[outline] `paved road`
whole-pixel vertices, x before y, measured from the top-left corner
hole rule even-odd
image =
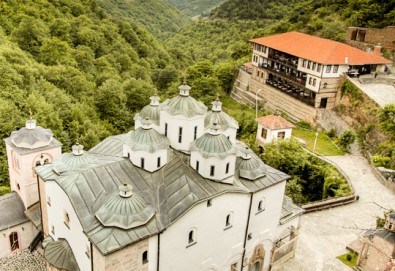
[[[361,84],[356,78],[352,78],[353,83],[356,85],[366,94],[383,108],[388,104],[393,103],[395,103],[395,87],[394,85],[378,83]]]
[[[310,213],[302,216],[301,227],[296,254],[295,258],[284,264],[281,268],[275,269],[277,271],[347,271],[352,270],[334,257],[348,252],[345,248],[347,244],[354,240],[365,230],[375,227],[376,216],[383,216],[383,210],[391,208],[395,208],[395,194],[382,185],[373,173],[366,159],[359,155],[346,155],[342,156],[325,157],[341,167],[350,178],[355,190],[356,195],[360,196],[359,201],[351,204],[322,211]]]

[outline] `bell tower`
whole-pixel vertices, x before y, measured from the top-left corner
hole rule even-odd
[[[36,125],[36,120],[32,119],[26,120],[26,125],[17,131],[12,132],[9,138],[4,139],[6,146],[6,151],[7,155],[11,190],[17,192],[23,202],[25,209],[27,209],[38,202],[39,198],[38,194],[37,179],[34,169],[37,166],[50,163],[56,158],[61,155],[61,143],[54,138],[52,131]]]

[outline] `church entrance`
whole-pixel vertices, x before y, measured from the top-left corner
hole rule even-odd
[[[260,262],[255,262],[255,263],[252,268],[251,270],[254,271],[260,271]]]
[[[11,251],[14,251],[19,249],[19,243],[18,236],[17,232],[12,232],[9,237],[10,243]]]

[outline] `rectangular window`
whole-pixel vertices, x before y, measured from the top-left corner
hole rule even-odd
[[[312,85],[312,78],[310,76],[309,81],[309,85]]]
[[[211,207],[212,205],[212,199],[209,199],[207,202],[207,207]]]
[[[327,65],[326,69],[326,73],[330,73],[331,71],[332,66],[331,65]]]
[[[285,132],[279,132],[278,135],[279,140],[280,139],[284,139],[285,137]]]
[[[313,82],[313,86],[317,85],[316,84],[316,79],[314,77]]]
[[[317,68],[317,72],[321,72],[321,64],[318,64]]]
[[[47,197],[47,203],[50,207],[51,205],[51,199],[48,195]]]
[[[148,251],[144,251],[142,255],[142,263],[143,265],[148,263]]]
[[[197,137],[197,132],[198,126],[195,126],[194,129],[194,141]]]
[[[215,166],[211,165],[210,168],[210,176],[214,176],[215,172]]]
[[[230,163],[227,163],[226,166],[225,174],[228,174],[229,173],[229,169]]]
[[[141,158],[141,168],[144,169],[145,163],[145,159],[143,158]]]
[[[159,168],[161,165],[161,157],[158,157],[157,160],[157,167]]]
[[[264,139],[266,139],[267,135],[267,130],[263,128],[262,127],[261,137]]]
[[[312,70],[316,70],[316,64],[315,61],[312,65]]]
[[[55,228],[52,224],[51,228],[51,232],[54,236],[55,234]]]
[[[337,73],[338,71],[339,65],[334,65],[333,69],[333,73]]]
[[[167,122],[166,124],[165,122],[165,133],[164,131],[165,136],[167,136],[168,126]]]
[[[183,128],[181,127],[179,127],[179,132],[178,143],[182,143],[182,134]]]
[[[307,68],[308,69],[310,69],[311,65],[311,61],[308,61]]]
[[[92,258],[91,257],[90,243],[86,245],[86,249],[85,253],[88,259]]]
[[[307,61],[308,60],[303,60],[302,65],[302,67],[306,67]]]
[[[196,161],[196,171],[199,171],[199,161]]]

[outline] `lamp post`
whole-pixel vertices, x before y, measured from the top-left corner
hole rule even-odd
[[[258,97],[258,93],[263,89],[258,89],[256,93],[256,117],[257,119],[258,111],[258,103],[257,99]]]
[[[317,131],[315,134],[315,137],[313,149],[313,152],[315,155],[315,151],[317,140],[319,134]]]

